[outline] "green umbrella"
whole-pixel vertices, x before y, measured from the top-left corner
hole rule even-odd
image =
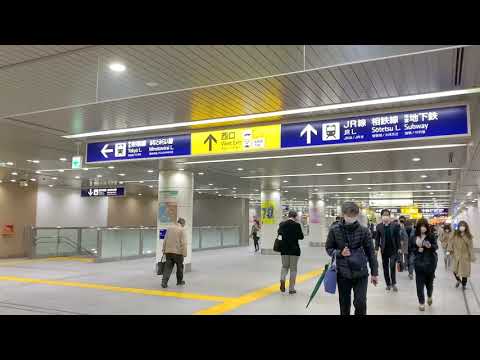
[[[323,272],[319,278],[313,290],[309,300],[306,306],[307,309],[309,305],[312,300],[318,291],[324,279],[326,274],[329,267],[329,264],[326,264]]]

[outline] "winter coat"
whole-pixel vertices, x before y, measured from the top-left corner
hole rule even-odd
[[[304,239],[304,235],[300,224],[292,219],[288,219],[279,225],[278,234],[283,236],[280,242],[281,255],[300,256],[301,253],[299,243],[298,241]]]
[[[187,255],[187,250],[186,235],[184,229],[179,225],[172,225],[167,228],[162,250],[166,254],[176,254],[183,255],[185,258]]]
[[[475,257],[473,249],[473,239],[463,236],[455,234],[449,243],[448,247],[448,251],[453,254],[452,270],[460,277],[469,277],[471,272],[471,262],[475,262]]]
[[[438,248],[436,237],[431,234],[425,237],[424,241],[430,241],[431,247],[427,249],[424,245],[421,253],[416,243],[416,236],[413,232],[409,242],[409,253],[414,255],[414,267],[416,272],[434,273],[437,267],[438,257],[436,252]]]
[[[391,223],[388,227],[390,231],[391,238],[393,242],[393,248],[394,254],[398,253],[398,250],[401,249],[399,230],[401,226]],[[375,250],[381,249],[383,254],[385,247],[385,226],[382,222],[376,226],[376,237]]]
[[[403,254],[407,254],[408,252],[409,241],[409,237],[405,228],[401,228],[401,226],[399,232],[401,248]]]
[[[367,265],[367,261],[369,264],[372,276],[378,276],[378,263],[375,254],[373,241],[370,232],[367,228],[362,226],[357,222],[350,224],[346,224],[344,221],[330,228],[326,243],[326,250],[329,256],[336,257],[337,274],[345,278],[349,279],[365,277],[369,275]],[[341,256],[341,253],[347,243],[352,255],[348,257]]]
[[[439,236],[439,240],[441,244],[443,249],[446,250],[448,249],[449,244],[451,241],[453,237],[453,233],[451,232],[447,232],[443,231]]]

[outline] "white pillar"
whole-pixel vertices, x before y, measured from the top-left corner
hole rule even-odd
[[[321,197],[317,196],[313,196],[309,201],[309,215],[310,221],[309,230],[309,246],[320,246],[326,242],[327,232],[328,228],[325,205],[325,201]]]
[[[278,253],[274,252],[273,249],[274,241],[277,235],[278,226],[281,221],[282,215],[280,190],[262,189],[261,196],[261,254],[269,255]]]
[[[188,171],[168,170],[160,170],[158,182],[158,205],[157,230],[157,261],[159,261],[161,256],[161,249],[164,241],[160,239],[160,231],[170,225],[174,223],[181,217],[186,220],[185,230],[187,237],[187,256],[184,260],[185,267],[185,271],[191,271],[192,243],[193,204],[193,173]]]

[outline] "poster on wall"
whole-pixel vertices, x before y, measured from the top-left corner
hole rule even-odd
[[[261,216],[262,224],[275,224],[275,216],[274,218],[275,210],[275,202],[271,200],[266,200],[262,202],[261,207]]]
[[[315,224],[319,224],[320,222],[321,215],[319,209],[317,208],[311,208],[309,211],[310,223]]]
[[[158,197],[159,201],[158,223],[163,224],[174,224],[177,220],[177,203],[178,191],[159,191]]]

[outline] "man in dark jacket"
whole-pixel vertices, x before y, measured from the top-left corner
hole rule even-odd
[[[371,282],[376,286],[378,282],[378,265],[374,250],[373,241],[370,232],[367,228],[360,225],[357,219],[359,214],[359,208],[354,202],[345,202],[342,206],[343,220],[338,224],[330,228],[326,244],[326,250],[328,254],[336,259],[337,275],[337,281],[339,293],[340,315],[350,315],[352,288],[354,293],[354,299],[355,315],[366,315],[368,279],[369,274],[367,266],[368,261],[371,273]]]
[[[376,232],[376,238],[375,251],[378,252],[379,248],[381,249],[382,261],[384,275],[387,287],[385,287],[388,292],[393,286],[393,291],[398,291],[396,284],[396,264],[401,253],[400,232],[400,227],[391,222],[390,211],[384,208],[381,212],[382,222],[377,225]]]
[[[280,285],[280,290],[285,293],[285,283],[287,274],[290,270],[289,294],[296,294],[295,286],[296,280],[298,259],[299,259],[301,253],[299,243],[298,241],[304,239],[304,235],[300,225],[297,221],[297,212],[291,209],[288,214],[288,219],[279,225],[278,233],[281,237],[280,247],[282,263]]]

